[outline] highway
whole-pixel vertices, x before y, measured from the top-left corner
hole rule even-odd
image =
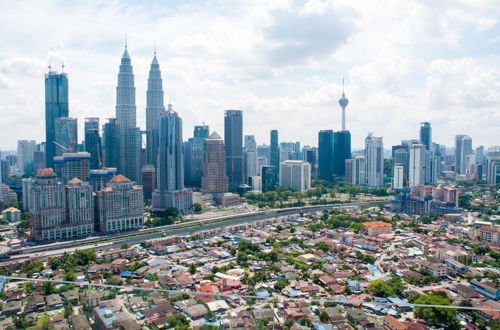
[[[244,213],[201,220],[196,220],[169,225],[151,228],[144,228],[138,231],[130,231],[124,233],[90,237],[83,239],[59,242],[48,244],[43,244],[27,247],[12,251],[12,254],[8,260],[22,259],[29,257],[44,257],[57,255],[87,248],[98,249],[109,248],[126,243],[131,244],[137,244],[143,241],[168,236],[182,235],[198,231],[204,231],[222,227],[230,226],[257,221],[278,216],[284,216],[303,213],[321,211],[335,208],[339,209],[373,205],[384,204],[383,201],[371,202],[345,203],[275,209],[270,210]]]

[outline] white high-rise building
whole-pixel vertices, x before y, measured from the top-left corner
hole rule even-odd
[[[466,135],[457,135],[455,139],[455,172],[458,174],[466,174],[467,167],[466,166],[466,159],[468,155],[472,154],[472,141],[470,137]]]
[[[352,168],[352,183],[356,185],[366,185],[367,181],[366,172],[366,157],[361,155],[357,155],[353,157]]]
[[[414,144],[410,146],[409,175],[409,186],[412,187],[418,185],[425,185],[425,171],[426,157],[425,159],[426,151],[426,146],[422,144]]]
[[[26,170],[26,164],[34,162],[34,153],[36,150],[36,142],[33,140],[19,140],[17,146],[17,166],[21,173],[24,174]]]
[[[377,188],[383,186],[384,155],[383,144],[383,137],[375,137],[370,133],[365,140],[366,171],[367,177],[367,185],[371,188]]]
[[[486,178],[488,184],[492,184],[493,185],[499,183],[500,183],[500,156],[495,156],[491,157],[487,157],[487,161]]]
[[[309,189],[311,185],[311,165],[307,162],[300,160],[287,160],[280,163],[279,182],[280,187],[289,188],[293,190],[304,192]]]
[[[403,189],[404,185],[404,168],[402,164],[397,164],[394,166],[393,175],[393,188],[394,190],[398,190]]]
[[[246,176],[247,178],[259,175],[259,166],[256,148],[255,146],[251,146],[245,151],[246,159]]]

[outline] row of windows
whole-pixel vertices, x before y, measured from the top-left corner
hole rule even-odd
[[[143,223],[143,219],[142,217],[138,217],[136,218],[129,218],[125,219],[111,220],[106,222],[106,231],[123,230],[134,229],[142,227]]]
[[[93,232],[93,225],[87,225],[69,227],[47,230],[42,230],[42,240],[53,240],[71,238],[89,235]]]

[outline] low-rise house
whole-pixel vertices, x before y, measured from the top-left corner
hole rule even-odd
[[[63,307],[63,302],[60,295],[56,293],[49,295],[46,297],[46,301],[47,309],[49,310],[58,309]]]
[[[64,299],[74,305],[78,305],[79,303],[79,295],[77,291],[75,290],[70,290],[63,293],[63,295]]]
[[[81,314],[77,314],[79,315],[74,315],[71,319],[71,320],[73,327],[74,330],[90,330],[92,329],[90,324],[89,322],[85,316]]]
[[[383,324],[386,329],[391,330],[407,330],[408,328],[405,324],[392,316],[388,315],[383,318]]]
[[[432,276],[441,277],[445,277],[447,274],[447,267],[443,264],[433,263],[431,263],[427,265],[426,264],[425,268]]]
[[[2,306],[2,316],[6,316],[5,317],[19,314],[22,310],[22,302],[20,301],[11,301],[4,303]]]
[[[38,294],[34,294],[34,295],[29,296],[26,304],[26,311],[29,312],[40,312],[45,311],[46,307],[44,296]]]
[[[196,304],[198,305],[191,306],[183,309],[183,311],[187,316],[193,320],[195,320],[204,317],[208,312],[208,310],[205,306],[201,304]]]
[[[225,312],[230,309],[230,308],[227,303],[223,300],[215,300],[207,303],[207,306],[209,310],[215,313],[221,313]]]

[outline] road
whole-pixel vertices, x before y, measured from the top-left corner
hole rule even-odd
[[[239,214],[235,216],[225,216],[197,221],[192,221],[159,227],[143,229],[139,231],[124,233],[114,236],[105,236],[48,244],[37,245],[19,250],[7,260],[22,259],[34,257],[45,257],[58,255],[88,248],[97,249],[110,248],[115,246],[119,246],[125,243],[133,245],[144,241],[167,236],[171,236],[187,234],[192,232],[203,231],[224,227],[257,221],[278,216],[284,216],[298,214],[305,212],[313,212],[336,208],[339,209],[345,208],[347,209],[362,206],[379,204],[384,202],[376,201],[378,202],[366,202],[322,205],[281,209],[275,209],[262,212],[251,212]]]

